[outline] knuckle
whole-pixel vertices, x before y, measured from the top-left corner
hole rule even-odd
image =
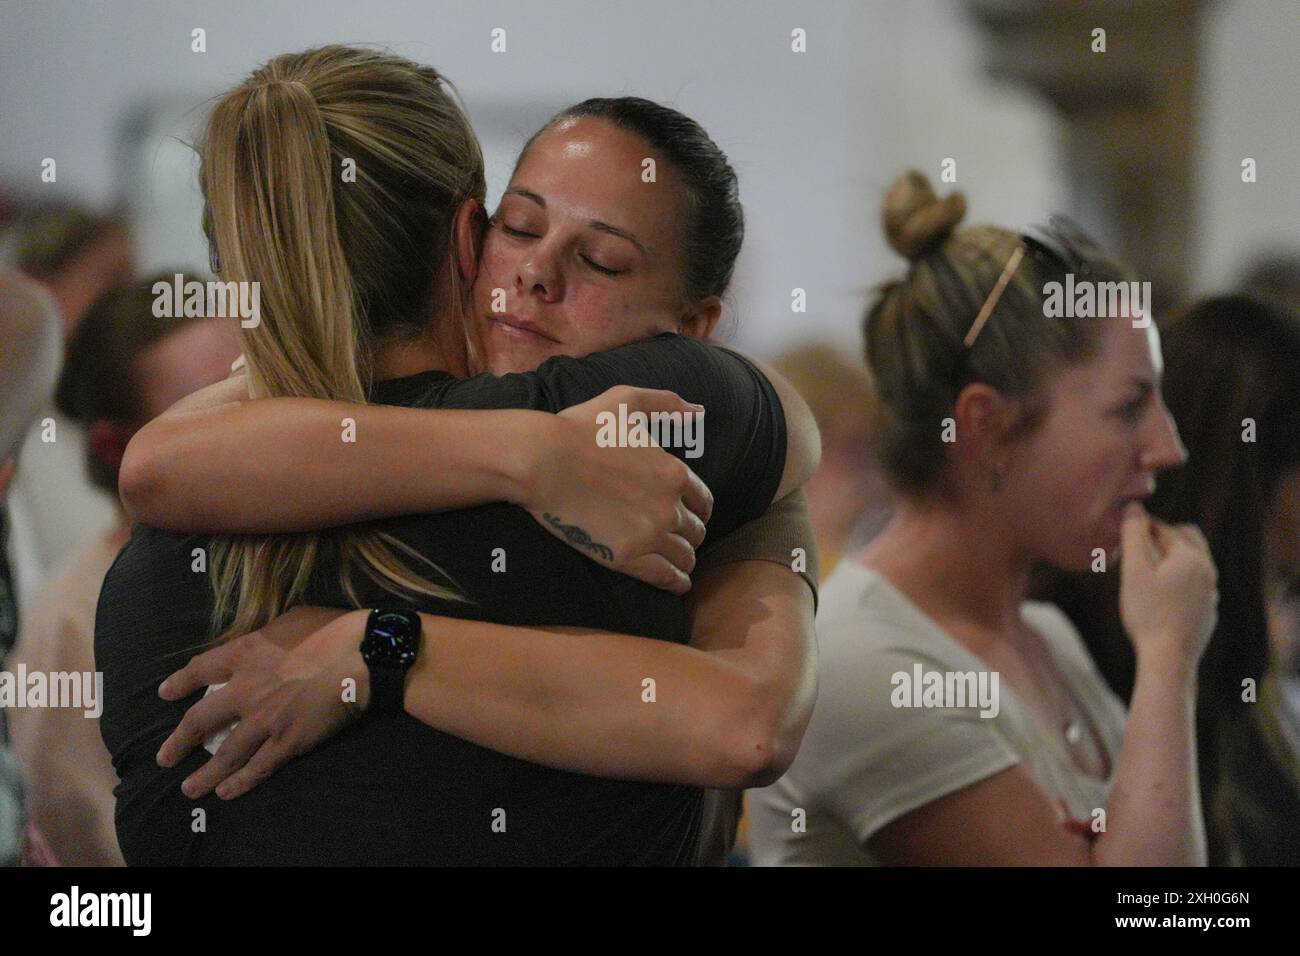
[[[657,509],[657,516],[656,527],[665,528],[671,530],[676,528],[679,524],[679,513],[675,503],[667,503],[660,505]]]

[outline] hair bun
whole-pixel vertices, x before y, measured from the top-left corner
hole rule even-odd
[[[887,240],[892,248],[911,262],[919,259],[948,239],[956,226],[965,217],[966,203],[962,193],[956,191],[943,199],[937,198],[927,178],[917,170],[907,170],[895,180],[886,194],[882,209],[882,219]]]

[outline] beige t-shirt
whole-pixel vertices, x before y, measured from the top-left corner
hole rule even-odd
[[[756,865],[876,865],[865,844],[880,828],[913,810],[1020,762],[1058,808],[1061,817],[1091,822],[1094,809],[1106,807],[1123,740],[1125,708],[1106,686],[1066,616],[1052,604],[1025,602],[1021,617],[1042,637],[1054,663],[1095,729],[1113,777],[1105,781],[1089,778],[1073,764],[1063,736],[1043,727],[1003,680],[997,683],[996,708],[972,695],[961,702],[955,680],[943,706],[925,706],[941,700],[913,690],[912,684],[930,685],[927,673],[984,675],[984,689],[992,691],[989,667],[943,630],[882,576],[854,561],[846,561],[823,585],[818,623],[820,693],[798,756],[786,775],[770,787],[749,791],[751,855]]]

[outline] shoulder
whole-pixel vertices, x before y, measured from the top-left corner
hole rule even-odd
[[[139,660],[161,651],[165,636],[179,642],[200,643],[205,637],[211,608],[212,594],[207,573],[211,541],[200,535],[184,535],[136,524],[131,537],[108,569],[98,596],[94,628],[97,659],[110,664],[123,660]]]
[[[842,562],[823,586],[817,622],[819,654],[819,694],[817,707],[824,719],[835,721],[845,720],[880,727],[898,722],[918,728],[925,722],[910,711],[896,706],[898,688],[916,680],[916,671],[964,672],[978,668],[976,660],[908,603],[887,581],[874,571],[851,561]],[[951,715],[933,710],[928,716],[938,720]]]
[[[850,652],[859,657],[869,655],[876,659],[900,655],[957,660],[963,657],[961,648],[909,602],[879,573],[852,560],[839,562],[831,577],[823,584],[817,632],[827,634],[832,649],[837,652]]]

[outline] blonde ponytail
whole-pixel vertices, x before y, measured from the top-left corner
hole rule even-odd
[[[460,281],[455,265],[454,218],[460,202],[485,193],[482,157],[470,126],[435,70],[386,53],[351,47],[333,46],[275,58],[215,104],[201,147],[204,224],[224,281],[259,283],[259,323],[242,331],[252,397],[293,396],[364,402],[371,382],[373,348],[379,340],[418,334],[434,313],[440,322],[459,320]],[[393,536],[369,530],[351,529],[290,535],[218,537],[212,543],[209,569],[215,593],[214,626],[222,638],[260,628],[303,598],[318,560],[328,554],[337,560],[340,585],[354,606],[359,604],[353,576],[357,570],[396,594],[463,600],[446,574]],[[445,583],[433,583],[399,559],[398,552],[425,566]],[[355,164],[356,181],[342,182],[341,169],[348,158]]]

